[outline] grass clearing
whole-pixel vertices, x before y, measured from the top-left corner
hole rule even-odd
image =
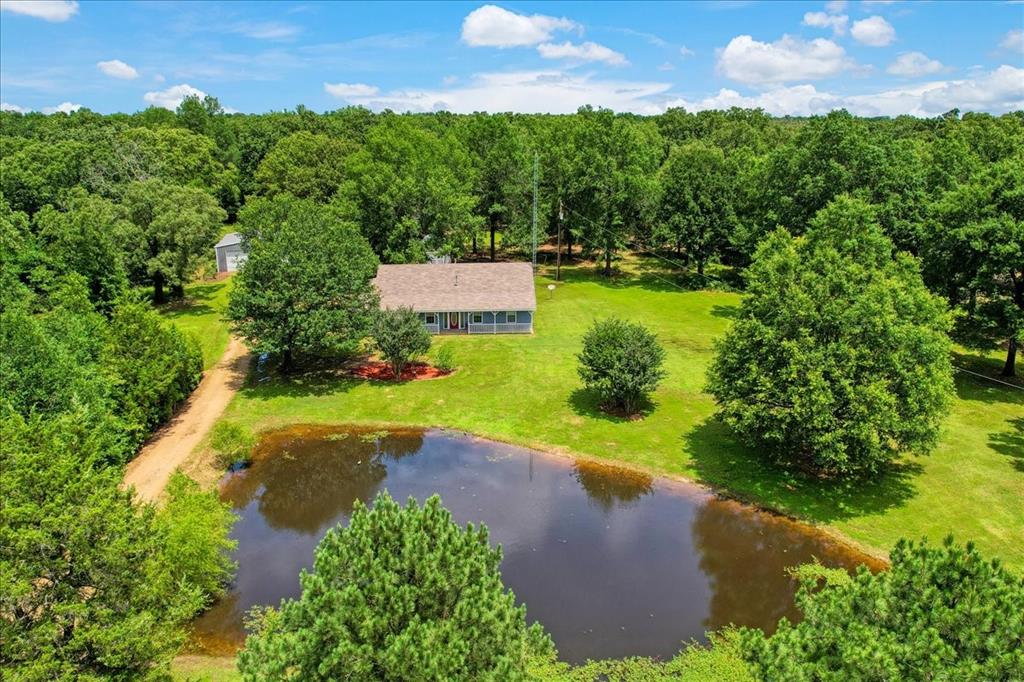
[[[203,281],[190,284],[186,288],[184,301],[168,304],[160,308],[161,315],[174,322],[180,329],[195,336],[200,344],[205,369],[212,367],[222,356],[229,340],[229,329],[224,317],[233,280],[229,278],[217,281]]]
[[[1020,571],[1024,568],[1024,503],[1024,392],[958,372],[956,396],[943,429],[941,442],[930,456],[912,459],[869,481],[829,483],[789,474],[766,464],[735,440],[727,428],[713,418],[714,403],[703,390],[705,371],[712,357],[714,339],[723,333],[737,309],[740,295],[716,291],[681,291],[665,281],[666,273],[621,275],[609,281],[581,267],[563,268],[563,282],[549,298],[547,272],[537,279],[538,308],[534,335],[436,337],[435,348],[448,347],[458,370],[440,380],[396,384],[371,382],[315,373],[248,383],[229,406],[223,417],[256,431],[298,423],[394,424],[448,427],[526,446],[630,464],[652,472],[698,479],[736,496],[832,528],[867,549],[882,554],[900,537],[940,539],[951,532]],[[614,315],[641,322],[653,329],[667,350],[667,377],[654,397],[655,407],[640,421],[621,420],[598,409],[596,397],[583,389],[575,368],[582,335],[593,320]],[[998,358],[959,353],[956,364],[994,376],[1000,366]]]

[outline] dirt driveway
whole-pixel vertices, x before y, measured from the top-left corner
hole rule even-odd
[[[249,351],[240,340],[232,338],[219,362],[205,374],[198,387],[169,423],[156,432],[126,469],[123,483],[125,487],[134,486],[137,498],[151,503],[159,499],[173,471],[180,466],[213,426],[244,381],[251,358]]]

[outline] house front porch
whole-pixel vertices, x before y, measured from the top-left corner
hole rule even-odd
[[[524,333],[532,333],[533,329],[532,311],[481,311],[459,312],[450,311],[448,312],[427,312],[421,313],[424,325],[431,334],[446,335],[471,334]]]

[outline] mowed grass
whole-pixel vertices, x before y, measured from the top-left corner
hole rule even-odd
[[[1021,571],[1024,564],[1024,391],[958,373],[957,393],[944,424],[940,444],[929,456],[912,459],[868,481],[829,483],[789,474],[762,462],[755,453],[739,444],[726,427],[714,419],[714,402],[703,390],[715,340],[725,332],[738,307],[740,295],[715,291],[683,291],[666,281],[669,275],[648,270],[646,275],[620,275],[608,281],[585,268],[567,268],[553,295],[548,293],[549,272],[537,278],[538,307],[534,335],[479,335],[435,338],[435,347],[451,346],[459,370],[443,379],[399,384],[366,382],[319,373],[251,381],[232,402],[224,417],[258,431],[296,423],[333,423],[394,424],[448,427],[531,447],[626,463],[657,473],[687,477],[707,483],[728,494],[827,526],[867,549],[883,555],[899,537],[940,539],[950,532]],[[575,369],[582,335],[594,320],[614,315],[644,323],[654,330],[666,349],[668,375],[654,397],[654,406],[644,418],[633,422],[602,413],[594,396],[583,390]],[[996,359],[960,354],[956,362],[993,375],[999,366]]]
[[[226,349],[229,339],[229,330],[224,315],[232,282],[231,277],[223,280],[212,282],[203,281],[191,284],[186,287],[184,301],[172,303],[161,307],[160,312],[166,318],[172,321],[182,330],[195,336],[200,345],[203,357],[204,370],[214,366]]]

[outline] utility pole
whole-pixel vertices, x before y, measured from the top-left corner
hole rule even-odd
[[[538,156],[535,150],[533,168],[533,195],[532,218],[532,264],[535,272],[537,268],[537,190],[538,168]]]
[[[556,281],[560,281],[561,249],[562,228],[563,218],[563,207],[562,200],[559,198],[559,206],[557,230],[556,268]]]

